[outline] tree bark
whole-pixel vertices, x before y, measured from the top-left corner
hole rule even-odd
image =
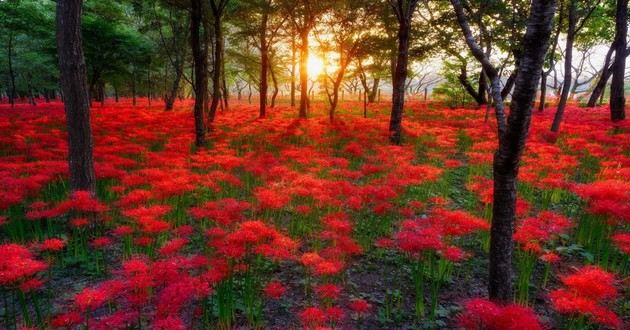
[[[624,83],[626,57],[625,57],[627,29],[628,4],[628,0],[616,0],[616,19],[615,50],[616,54],[612,69],[612,76],[610,94],[610,102],[611,120],[616,122],[625,119],[626,115],[625,110]]]
[[[300,32],[301,43],[300,48],[300,97],[299,118],[303,119],[307,118],[308,98],[308,57],[309,55],[308,30],[305,29]]]
[[[291,75],[290,96],[290,101],[291,107],[295,107],[295,103],[296,81],[295,75],[296,67],[296,51],[295,38],[295,34],[292,34],[291,39],[291,55],[292,53],[291,62]]]
[[[223,39],[222,19],[225,6],[228,0],[220,0],[217,5],[214,0],[210,0],[213,17],[214,43],[213,69],[212,82],[213,86],[212,100],[208,116],[208,121],[212,123],[215,117],[217,108],[221,99],[221,83],[223,55],[224,52],[223,47],[224,46]]]
[[[203,47],[201,38],[202,20],[202,0],[191,0],[191,42],[194,70],[194,85],[195,99],[194,108],[195,130],[195,145],[198,147],[204,146],[205,142],[204,107],[206,103],[208,90],[207,67],[207,48]],[[208,39],[203,38],[206,44]]]
[[[267,24],[268,16],[267,11],[263,11],[260,29],[260,41],[261,63],[261,67],[259,89],[259,117],[263,119],[266,115],[266,108],[268,88],[268,80],[269,58],[269,52],[267,40],[266,36],[267,32]]]
[[[82,0],[58,0],[56,8],[56,27],[57,47],[60,71],[60,80],[65,99],[64,106],[66,117],[68,136],[68,157],[70,176],[70,186],[73,191],[85,190],[95,193],[95,177],[93,159],[93,144],[90,118],[89,99],[87,88],[87,75],[85,61],[83,53],[81,31],[81,24]]]
[[[373,80],[373,84],[371,90],[368,95],[368,103],[374,103],[376,99],[377,94],[379,85],[380,83],[380,78],[374,78]]]
[[[169,111],[173,109],[174,102],[178,92],[181,80],[183,73],[184,59],[178,56],[175,63],[175,77],[173,81],[171,86],[170,93],[166,95],[165,104],[165,111]]]
[[[16,90],[15,75],[13,67],[13,35],[10,31],[7,52],[8,62],[8,66],[10,85],[10,89],[8,95],[9,101],[13,109],[15,104]]]
[[[402,118],[404,109],[405,87],[405,82],[407,75],[408,56],[412,17],[416,6],[419,0],[402,0],[390,1],[396,15],[399,24],[398,31],[398,44],[393,82],[392,105],[389,127],[389,136],[391,144],[400,144],[402,139]]]
[[[533,104],[551,32],[551,24],[555,9],[555,0],[533,0],[527,22],[527,29],[523,42],[523,51],[516,78],[510,113],[506,123],[503,112],[503,101],[497,72],[481,49],[476,43],[464,14],[464,10],[460,0],[450,0],[457,14],[457,20],[462,29],[467,43],[473,54],[481,63],[491,81],[498,131],[499,147],[495,154],[493,166],[494,182],[494,191],[493,214],[491,230],[489,275],[489,299],[503,303],[511,303],[513,298],[512,254],[514,249],[512,236],[516,215],[516,183],[520,160],[528,134]]]
[[[587,103],[587,107],[595,107],[599,98],[602,94],[609,79],[612,74],[612,67],[609,65],[612,59],[612,55],[615,50],[615,42],[613,42],[606,55],[604,64],[601,73],[595,86],[591,94]]]
[[[558,132],[562,121],[565,108],[567,103],[572,81],[572,65],[571,67],[573,47],[575,35],[575,30],[577,22],[577,15],[576,0],[569,0],[569,16],[565,54],[564,71],[564,78],[561,96],[559,102],[551,128],[551,132]]]
[[[269,70],[272,80],[273,86],[273,90],[272,94],[270,108],[274,108],[276,104],[276,99],[279,92],[278,82],[276,76],[275,72],[273,68],[272,61],[270,61],[269,66]]]

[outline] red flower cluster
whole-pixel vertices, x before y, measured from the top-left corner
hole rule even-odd
[[[31,252],[25,247],[18,244],[10,243],[8,244],[0,244],[0,286],[16,286],[31,279],[39,273],[47,269],[48,265],[42,261],[36,260]]]
[[[614,328],[619,328],[621,325],[621,321],[615,313],[604,306],[607,302],[613,301],[617,294],[614,275],[605,271],[598,267],[594,266],[586,266],[578,270],[573,274],[561,277],[561,281],[565,286],[565,288],[555,290],[550,293],[551,302],[555,310],[560,313],[573,317],[587,316],[592,322]]]
[[[544,211],[539,213],[537,217],[533,217],[527,218],[521,221],[516,230],[514,235],[514,239],[524,251],[532,252],[539,255],[544,253],[544,245],[554,240],[561,234],[565,233],[573,227],[573,223],[566,217],[550,211]]]
[[[529,308],[518,305],[514,305],[501,306],[487,300],[479,298],[471,299],[464,303],[464,312],[458,316],[457,321],[458,327],[473,330],[481,329],[494,330],[503,330],[507,329],[516,330],[542,330],[543,327],[534,312]]]

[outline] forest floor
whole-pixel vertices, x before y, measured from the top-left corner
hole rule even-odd
[[[389,103],[370,104],[365,119],[361,102],[342,102],[334,124],[329,123],[324,103],[314,103],[308,120],[296,120],[297,110],[283,105],[268,110],[268,118],[258,119],[257,106],[233,101],[228,110],[219,113],[205,148],[195,148],[190,100],[178,103],[174,111],[163,111],[161,103],[131,105],[129,100],[102,105],[94,102],[92,114],[97,195],[68,195],[65,122],[61,103],[41,103],[37,106],[0,104],[0,256],[47,261],[47,265],[9,280],[6,273],[17,271],[0,262],[0,284],[4,298],[0,303],[0,328],[14,329],[19,325],[61,328],[87,324],[90,329],[121,329],[238,328],[291,329],[325,327],[341,329],[390,329],[457,328],[466,325],[471,298],[487,298],[489,226],[492,206],[492,158],[497,145],[495,120],[484,121],[485,109],[449,109],[434,103],[411,101],[405,107],[403,145],[388,144]],[[519,175],[515,256],[516,302],[531,307],[538,321],[548,328],[569,328],[573,325],[620,327],[630,322],[630,122],[610,124],[607,106],[588,110],[569,105],[559,136],[548,133],[555,108],[535,112]],[[552,296],[571,291],[574,298],[590,299],[596,305],[577,313]],[[590,264],[603,272],[576,287],[573,279],[590,274]],[[34,255],[12,252],[7,242],[27,247]],[[592,285],[595,294],[581,297]]]

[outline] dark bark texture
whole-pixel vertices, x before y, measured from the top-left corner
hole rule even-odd
[[[392,107],[389,126],[389,139],[392,144],[400,144],[402,139],[402,120],[404,108],[405,88],[405,82],[407,75],[407,70],[409,51],[409,47],[411,28],[411,19],[419,0],[390,0],[391,5],[397,18],[399,24],[398,31],[398,45],[393,80]]]
[[[57,46],[60,70],[60,80],[64,98],[64,107],[66,116],[68,135],[68,156],[70,176],[70,186],[73,191],[84,190],[95,192],[95,179],[93,159],[93,145],[90,115],[86,65],[82,48],[81,25],[82,0],[58,0],[56,10]]]
[[[565,54],[564,69],[564,78],[562,90],[558,106],[552,123],[551,132],[558,132],[562,121],[565,108],[567,103],[572,81],[572,68],[571,64],[572,60],[573,47],[575,35],[575,31],[577,22],[577,15],[576,0],[569,0],[569,16]]]
[[[194,108],[195,130],[195,145],[198,147],[204,145],[205,141],[204,106],[207,101],[208,89],[207,66],[207,48],[202,46],[202,4],[201,0],[191,0],[191,44],[194,68],[194,83],[195,99]]]
[[[624,83],[626,58],[624,53],[626,49],[627,24],[628,4],[628,0],[617,0],[616,9],[616,20],[615,49],[616,56],[612,68],[612,74],[610,98],[610,102],[611,120],[618,121],[625,119],[626,115],[625,110]]]

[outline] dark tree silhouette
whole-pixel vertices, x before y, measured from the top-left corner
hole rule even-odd
[[[551,32],[552,20],[555,10],[555,0],[533,0],[527,23],[527,29],[522,45],[522,56],[519,61],[510,113],[506,122],[503,106],[500,84],[496,68],[492,65],[480,46],[476,43],[469,26],[460,0],[450,0],[457,15],[457,20],[463,32],[466,42],[477,60],[482,64],[483,69],[491,80],[491,93],[494,100],[498,131],[499,147],[494,157],[493,169],[494,181],[494,195],[491,234],[489,277],[489,295],[491,299],[507,303],[512,301],[513,289],[512,263],[513,241],[512,237],[516,215],[516,184],[520,160],[528,134],[533,104]]]
[[[194,82],[195,100],[194,107],[195,129],[195,145],[199,147],[205,144],[205,140],[204,109],[206,105],[208,97],[207,54],[207,39],[204,35],[203,28],[203,9],[202,0],[191,0],[191,25],[190,23],[191,31],[190,36],[194,69]]]
[[[411,28],[412,17],[419,0],[388,0],[393,9],[399,25],[397,34],[398,40],[398,44],[394,75],[392,82],[392,107],[389,128],[390,142],[394,144],[400,144],[402,137],[402,118],[404,109],[405,87],[405,82],[407,75]]]
[[[86,67],[82,45],[81,26],[82,0],[58,0],[56,10],[56,29],[57,47],[60,71],[60,80],[64,98],[64,107],[66,116],[68,135],[68,156],[70,175],[70,186],[73,191],[84,190],[95,192],[95,179],[93,159],[93,145],[90,115]]]
[[[616,121],[625,119],[625,108],[624,85],[626,59],[625,54],[627,41],[626,40],[627,32],[628,0],[617,0],[616,7],[616,27],[615,42],[614,40],[616,56],[612,66],[612,74],[610,98],[610,102],[611,120]]]

